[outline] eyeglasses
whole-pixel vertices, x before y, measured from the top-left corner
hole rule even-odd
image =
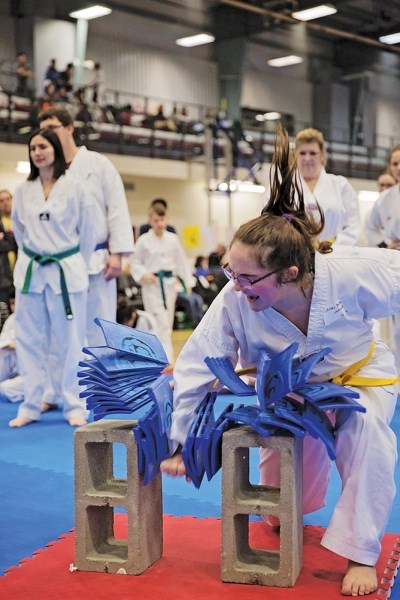
[[[281,268],[275,270],[255,279],[250,279],[246,276],[240,276],[242,275],[237,276],[233,273],[228,262],[222,266],[222,270],[228,279],[236,281],[239,285],[243,287],[248,286],[252,286],[261,281],[271,276],[281,270]]]

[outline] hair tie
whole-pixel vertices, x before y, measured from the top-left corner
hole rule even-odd
[[[286,219],[289,223],[291,223],[292,217],[292,215],[287,213],[283,213],[285,214],[282,214],[282,217]]]

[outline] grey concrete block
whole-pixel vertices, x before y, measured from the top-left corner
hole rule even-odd
[[[263,438],[247,426],[230,429],[223,434],[222,457],[222,526],[221,577],[223,581],[248,584],[256,584],[268,586],[290,587],[294,585],[302,567],[302,545],[303,539],[302,516],[302,464],[303,452],[302,439],[290,435],[274,435],[268,438]],[[281,457],[281,475],[279,488],[251,484],[249,474],[249,448],[277,448]],[[280,518],[280,551],[251,548],[249,544],[249,515],[272,515]]]
[[[127,574],[138,575],[144,571],[162,556],[163,543],[162,522],[162,483],[160,474],[150,483],[144,487],[142,477],[138,472],[137,447],[132,429],[136,421],[104,420],[78,428],[75,432],[74,444],[75,466],[75,563],[78,570],[87,571],[116,573],[122,568]],[[114,478],[113,467],[113,444],[125,444],[126,450],[126,479]],[[126,540],[117,539],[114,534],[114,516],[116,508],[123,508],[127,515],[128,532]]]

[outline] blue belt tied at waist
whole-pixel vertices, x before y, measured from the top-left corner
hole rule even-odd
[[[60,253],[49,255],[41,255],[24,246],[23,247],[24,253],[31,259],[28,265],[22,290],[22,293],[27,294],[29,291],[32,275],[33,263],[35,261],[41,265],[45,265],[54,262],[58,264],[60,273],[60,284],[62,297],[67,319],[69,320],[73,319],[73,315],[72,311],[64,272],[60,261],[79,252],[81,247],[77,246]]]
[[[109,244],[107,239],[106,241],[98,243],[95,247],[95,251],[102,249],[109,249]]]
[[[153,274],[158,277],[160,284],[163,302],[164,308],[167,309],[166,297],[164,284],[163,280],[164,278],[168,278],[177,277],[181,283],[183,287],[185,295],[186,293],[187,295],[187,289],[184,280],[179,276],[175,276],[172,271],[160,271],[156,273]]]

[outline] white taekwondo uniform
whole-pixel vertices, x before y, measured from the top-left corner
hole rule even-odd
[[[23,383],[22,378],[19,374],[15,345],[16,341],[15,336],[15,314],[10,314],[4,324],[0,334],[0,396],[11,402],[18,402],[23,400]],[[9,348],[10,345],[14,347]]]
[[[109,253],[119,253],[128,255],[133,252],[134,246],[132,225],[122,179],[114,166],[108,158],[96,152],[90,151],[82,145],[74,158],[69,168],[69,172],[78,179],[85,191],[85,195],[92,196],[95,204],[95,214],[92,225],[95,233],[95,245],[108,243],[108,248],[97,249],[91,257],[89,269],[88,318],[87,328],[88,346],[104,345],[104,339],[101,330],[94,322],[94,317],[100,317],[107,320],[115,321],[117,296],[116,279],[106,281],[104,271]]]
[[[67,172],[56,181],[47,199],[44,195],[40,178],[20,184],[15,191],[12,213],[13,229],[19,250],[14,272],[14,282],[16,290],[16,304],[15,321],[18,364],[25,383],[24,400],[19,409],[18,416],[38,420],[40,416],[47,370],[50,386],[63,404],[63,414],[68,421],[72,416],[86,417],[85,403],[79,397],[77,371],[86,330],[86,308],[88,281],[88,265],[95,243],[93,224],[94,206],[90,198],[86,196],[78,182]],[[79,251],[61,260],[73,313],[73,319],[67,319],[61,292],[59,264],[53,262],[43,265],[33,260],[32,276],[28,293],[22,293],[30,258],[24,251],[24,247],[40,255],[55,255],[79,246]],[[50,363],[60,368],[47,368]]]
[[[303,191],[305,206],[314,216],[318,221],[319,217],[316,200],[324,212],[325,220],[325,225],[323,230],[319,236],[319,240],[332,240],[335,244],[348,245],[357,245],[360,234],[360,216],[357,196],[354,190],[345,177],[332,174],[328,174],[324,168],[322,168],[313,192],[300,174]]]
[[[313,367],[310,381],[327,381],[340,374],[351,365],[368,356],[373,338],[372,321],[400,311],[400,253],[379,249],[336,246],[331,254],[315,254],[315,280],[307,336],[273,308],[252,312],[244,293],[235,291],[231,281],[223,288],[182,350],[174,368],[175,389],[171,433],[171,451],[184,442],[197,407],[207,392],[212,390],[215,379],[204,362],[205,357],[226,356],[236,367],[239,357],[242,368],[256,364],[261,348],[274,356],[294,342],[300,344],[295,358],[302,360],[328,346],[331,352]],[[352,412],[344,424],[338,411],[335,422],[341,425],[337,433],[336,463],[344,485],[322,542],[328,549],[357,562],[374,565],[380,553],[380,542],[385,530],[395,492],[393,472],[397,457],[395,435],[389,426],[396,404],[395,385],[373,387],[357,387],[360,397],[359,402],[367,408],[367,413]],[[307,435],[305,439],[304,476],[304,512],[311,512],[324,505],[331,464],[323,443]],[[373,356],[357,375],[369,377],[394,379],[396,373],[393,356],[382,341],[376,340]],[[273,452],[265,450],[261,453],[261,482],[275,484],[279,478],[279,468]]]
[[[400,239],[400,185],[398,184],[381,193],[371,209],[368,213],[365,220],[365,243],[369,246],[375,246],[383,242],[387,244],[390,240]],[[394,315],[389,323],[391,329],[390,334],[392,341],[392,346],[396,361],[396,366],[400,374],[400,314]]]
[[[169,361],[173,362],[174,358],[171,335],[173,326],[177,293],[177,284],[176,277],[183,279],[186,287],[190,287],[192,277],[187,259],[180,241],[176,234],[166,231],[159,238],[151,228],[147,233],[140,236],[136,243],[135,252],[131,260],[131,270],[133,278],[142,286],[142,297],[145,310],[155,317],[157,328],[157,335],[163,345]],[[174,274],[162,278],[165,294],[166,308],[164,305],[160,279],[153,284],[145,284],[142,280],[145,273],[152,273],[156,274],[163,272]]]

